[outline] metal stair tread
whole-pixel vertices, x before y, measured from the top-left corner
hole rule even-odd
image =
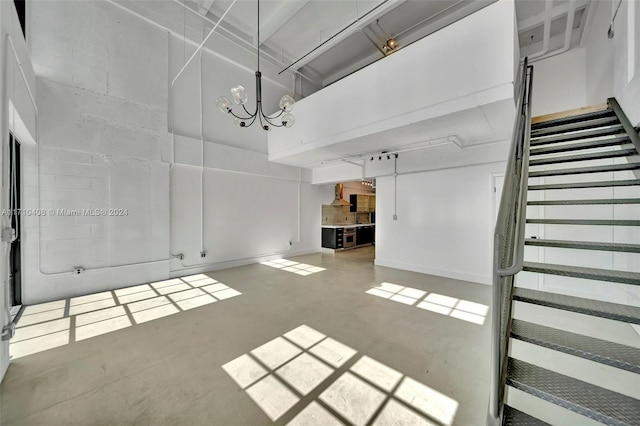
[[[571,162],[604,159],[628,156],[637,155],[637,150],[633,147],[615,150],[570,155],[539,158],[530,160],[529,165],[532,166],[552,164]]]
[[[514,319],[512,322],[511,337],[526,342],[589,360],[635,373],[640,373],[640,349],[599,339],[554,328]]]
[[[596,386],[592,384],[566,376],[510,357],[508,365],[507,385],[597,421],[610,425],[640,425],[640,403],[634,398]]]
[[[531,416],[512,407],[505,405],[504,410],[503,417],[502,426],[549,426],[549,424],[541,420]]]
[[[626,134],[623,125],[620,124],[609,127],[596,129],[592,129],[568,134],[563,134],[555,136],[551,136],[532,138],[530,142],[530,146],[539,146],[570,141],[587,139],[620,134]]]
[[[526,219],[526,223],[537,224],[547,224],[570,225],[593,225],[616,226],[640,226],[640,220],[609,219]]]
[[[527,289],[519,287],[514,287],[514,300],[568,311],[640,325],[640,307],[633,306],[601,301],[578,297]]]
[[[553,205],[586,205],[609,204],[640,204],[640,198],[613,198],[611,199],[587,199],[565,200],[544,200],[528,201],[527,204],[532,206]]]
[[[613,270],[553,264],[533,262],[524,262],[524,271],[579,278],[636,285],[640,285],[640,273],[627,271]]]
[[[635,253],[640,253],[640,244],[630,244],[612,243],[594,242],[572,241],[537,239],[530,238],[525,240],[525,245],[564,248],[609,251]]]
[[[535,177],[564,175],[579,174],[594,173],[609,172],[620,171],[635,170],[640,169],[640,162],[632,162],[634,163],[594,166],[551,170],[529,171],[529,178]]]
[[[588,121],[578,121],[570,123],[536,129],[531,131],[531,137],[537,137],[547,135],[551,135],[576,131],[589,129],[599,127],[603,127],[620,124],[618,118],[614,115],[605,117],[587,120]]]
[[[612,146],[621,145],[625,143],[630,143],[630,138],[626,135],[614,138],[590,140],[589,141],[571,144],[546,146],[538,148],[534,148],[530,149],[530,155],[532,156],[548,154],[561,152],[565,152]]]
[[[532,130],[555,126],[565,124],[582,121],[593,119],[606,117],[615,115],[612,109],[607,108],[607,109],[580,114],[544,121],[537,123],[533,123],[531,126]]]
[[[587,182],[579,182],[567,183],[553,184],[531,185],[527,188],[530,190],[541,190],[564,189],[590,188],[605,187],[630,186],[640,185],[640,179],[632,179],[628,180],[609,181]]]

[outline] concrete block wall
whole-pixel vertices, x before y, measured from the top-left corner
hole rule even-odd
[[[205,192],[216,191],[220,196],[206,199],[208,211],[204,228],[191,229],[200,222],[200,186],[169,185],[173,178],[195,174],[199,184],[202,159],[201,140],[186,136],[176,136],[175,156],[176,164],[172,173],[173,138],[167,127],[170,78],[181,66],[169,64],[169,57],[184,59],[183,45],[165,30],[109,2],[78,2],[50,1],[29,3],[29,43],[38,81],[39,155],[34,145],[23,146],[23,199],[25,208],[60,209],[127,209],[127,216],[52,216],[24,218],[24,303],[29,304],[138,284],[255,261],[259,254],[291,255],[320,249],[320,207],[323,191],[308,184],[311,176],[297,168],[268,163],[264,135],[253,142],[253,134],[231,140],[228,133],[208,135],[205,144]],[[271,207],[267,216],[258,206],[244,209],[241,215],[210,215],[219,208],[232,209],[234,197],[247,197],[247,189],[257,188],[285,201]],[[237,240],[245,242],[260,236],[259,250],[237,245],[231,248],[219,245],[225,231],[230,229],[244,232]],[[199,259],[201,233],[206,231],[207,259]],[[190,239],[175,243],[170,236],[188,234]],[[170,253],[185,253],[184,263],[170,257]],[[85,267],[85,273],[73,275],[73,267]],[[305,207],[298,213],[298,192]],[[199,217],[194,221],[185,212],[195,211]],[[207,89],[222,92],[228,90],[227,86]],[[302,225],[298,236],[297,221]]]

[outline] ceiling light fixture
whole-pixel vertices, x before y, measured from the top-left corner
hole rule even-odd
[[[248,96],[243,86],[237,85],[230,90],[232,99],[235,104],[241,105],[247,116],[238,115],[232,111],[232,103],[228,98],[221,96],[216,100],[216,104],[221,112],[230,114],[235,117],[235,122],[238,127],[248,127],[258,120],[262,129],[268,131],[273,127],[285,127],[289,128],[293,126],[295,122],[295,117],[290,113],[293,109],[295,105],[294,99],[288,95],[284,95],[279,102],[280,111],[276,114],[268,115],[264,113],[262,103],[260,61],[260,1],[257,0],[257,71],[255,72],[256,80],[256,107],[254,112],[250,113],[245,106],[248,100]],[[277,124],[274,120],[280,118],[280,124]]]
[[[396,40],[393,38],[389,38],[386,42],[385,46],[382,48],[386,51],[393,51],[397,46]]]

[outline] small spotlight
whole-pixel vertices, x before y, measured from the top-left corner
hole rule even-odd
[[[396,40],[393,38],[391,38],[386,41],[386,46],[389,50],[393,50],[397,47]]]
[[[379,156],[378,159],[380,162],[382,160],[382,156]]]
[[[390,158],[390,155],[387,155],[387,160],[391,159]]]

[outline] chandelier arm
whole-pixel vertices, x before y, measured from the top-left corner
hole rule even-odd
[[[277,124],[273,121],[282,116],[286,112],[283,108],[278,112],[270,116],[264,113],[262,105],[262,90],[260,66],[260,0],[257,0],[257,69],[255,73],[256,81],[256,105],[254,113],[250,113],[244,104],[241,104],[244,111],[248,117],[244,117],[233,112],[231,108],[226,105],[231,104],[226,98],[222,97],[216,102],[218,104],[220,100],[220,108],[226,106],[227,112],[237,119],[242,120],[241,127],[248,127],[255,123],[257,119],[264,130],[268,130],[271,127],[286,127],[285,123]],[[242,86],[238,86],[232,89],[232,93],[235,101],[246,99],[246,95]],[[286,103],[292,105],[294,101],[286,100]],[[248,119],[252,121],[247,123]]]
[[[263,115],[271,120],[271,119],[275,119],[280,117],[284,112],[284,110],[280,110],[280,112],[276,115],[268,115],[263,112],[262,113]]]
[[[249,116],[249,118],[255,117],[257,115],[257,111],[253,113],[250,113],[246,108],[244,104],[242,106],[244,110]]]
[[[274,127],[284,127],[284,125],[282,124],[276,124],[270,120],[274,118],[264,115],[263,116],[266,122],[270,125]]]
[[[236,118],[243,120],[248,120],[252,118],[252,115],[247,112],[249,115],[249,117],[243,117],[236,114],[231,110],[230,110],[227,112]],[[245,110],[246,112],[246,109]]]
[[[253,117],[250,123],[246,124],[245,127],[250,127],[255,121],[258,116],[257,114],[255,115],[253,115]]]

